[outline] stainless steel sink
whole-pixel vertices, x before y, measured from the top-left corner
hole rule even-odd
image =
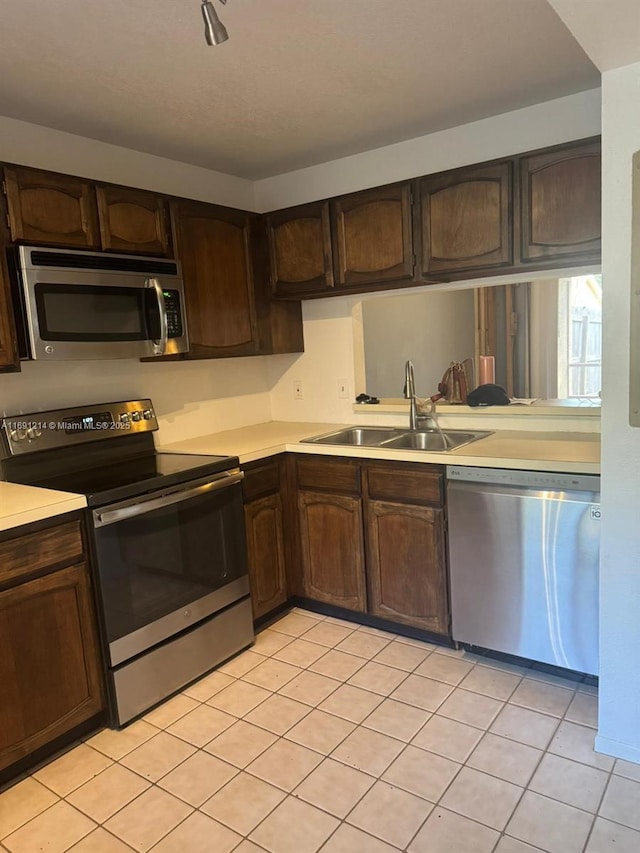
[[[455,430],[427,430],[425,431],[411,431],[382,442],[379,446],[385,448],[406,449],[439,452],[445,452],[462,446],[489,435],[489,431],[474,432]]]
[[[464,445],[491,434],[491,431],[478,431],[444,430],[440,431],[435,429],[415,431],[389,427],[352,427],[306,439],[303,443],[349,446],[378,447],[382,449],[404,449],[434,452],[445,452]]]
[[[376,447],[380,445],[385,441],[398,435],[400,431],[390,427],[355,427],[341,430],[307,439],[303,443],[311,443],[356,446],[363,446]]]

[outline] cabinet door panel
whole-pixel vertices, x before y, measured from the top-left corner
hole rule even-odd
[[[276,493],[245,505],[245,517],[247,529],[249,576],[254,619],[262,616],[286,601],[287,597],[283,533],[282,504],[280,495]]]
[[[368,505],[367,515],[369,600],[369,611],[373,614],[409,625],[444,634],[448,632],[447,582],[444,543],[443,510],[419,506],[410,506],[372,500]]]
[[[276,294],[289,296],[325,290],[333,287],[333,277],[328,202],[323,202],[296,207],[267,216],[267,231],[270,253],[271,287]]]
[[[249,248],[249,215],[209,205],[177,203],[173,209],[176,234],[176,245],[183,272],[191,349],[189,353],[197,357],[208,357],[255,354],[259,345],[255,311],[252,271]]]
[[[601,246],[601,165],[600,142],[564,148],[556,151],[522,158],[520,166],[521,184],[521,258],[523,262],[572,256],[598,257]]]
[[[108,186],[96,188],[97,196],[102,247],[107,250],[142,253],[166,256],[170,253],[168,239],[165,203],[163,199],[150,193],[133,189]]]
[[[92,184],[78,178],[16,167],[5,167],[4,171],[11,236],[13,241],[51,245],[99,249],[96,205]]]
[[[421,180],[422,275],[428,275],[447,271],[456,272],[504,265],[512,262],[511,219],[512,215],[511,192],[511,164],[506,162],[486,167],[461,169]]]
[[[341,285],[358,285],[411,278],[414,270],[413,241],[411,222],[411,189],[409,184],[391,186],[349,195],[332,201],[332,213],[336,245],[336,281]]]
[[[86,567],[82,565],[75,565],[0,593],[0,680],[4,699],[0,704],[0,768],[8,766],[98,713],[103,708],[102,687],[92,605]]]
[[[13,311],[8,272],[4,252],[0,252],[0,371],[11,371],[20,369],[20,363],[17,348],[16,332]]]
[[[304,593],[307,597],[357,611],[365,611],[366,605],[363,535],[361,501],[353,497],[307,492],[298,492],[298,501],[304,585]]]

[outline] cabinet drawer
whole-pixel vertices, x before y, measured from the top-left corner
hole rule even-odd
[[[280,489],[280,456],[278,456],[250,466],[242,467],[245,475],[243,482],[243,492],[244,502],[247,503],[259,497],[277,493]]]
[[[339,492],[360,496],[361,486],[360,469],[358,463],[353,460],[344,460],[338,461],[323,456],[306,458],[297,460],[296,464],[297,484],[299,488],[324,491]]]
[[[0,585],[50,567],[73,562],[83,555],[83,544],[79,520],[29,534],[23,535],[0,542]]]
[[[443,475],[439,469],[431,468],[424,470],[422,465],[401,469],[396,463],[393,467],[371,466],[367,468],[367,478],[368,496],[372,499],[416,503],[424,503],[440,505],[443,503]]]

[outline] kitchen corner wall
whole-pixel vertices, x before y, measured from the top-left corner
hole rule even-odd
[[[364,389],[354,389],[354,339],[352,313],[353,297],[338,297],[330,299],[309,300],[302,303],[304,328],[305,353],[297,356],[276,356],[269,359],[268,372],[271,390],[271,411],[273,420],[306,421],[317,421],[335,423],[349,422],[353,420],[352,406],[355,395]],[[338,398],[338,380],[347,380],[347,398]],[[294,381],[302,382],[303,399],[294,399]]]
[[[602,420],[602,497],[600,600],[600,654],[599,731],[595,747],[616,756],[640,762],[640,667],[637,662],[640,651],[640,536],[637,529],[640,512],[640,428],[629,427],[630,292],[632,156],[640,147],[640,63],[603,73],[602,131],[603,173],[603,393]]]

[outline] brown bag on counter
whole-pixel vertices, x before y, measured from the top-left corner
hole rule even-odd
[[[441,399],[450,404],[466,404],[468,394],[473,386],[473,362],[470,357],[461,362],[452,361],[450,365],[445,372],[440,383],[438,385],[438,393],[430,398],[434,402]]]

